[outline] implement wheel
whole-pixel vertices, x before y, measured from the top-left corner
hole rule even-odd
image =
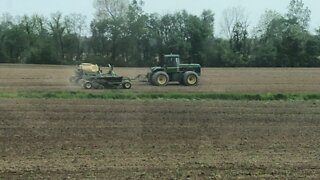
[[[167,85],[169,81],[169,77],[167,73],[162,71],[158,71],[160,72],[155,72],[157,73],[153,74],[152,79],[152,84],[156,85],[157,86],[165,86]]]
[[[132,85],[130,82],[124,82],[122,85],[123,88],[125,89],[129,89],[133,86]]]
[[[189,86],[194,86],[198,84],[198,76],[195,72],[191,71],[189,71],[185,73],[183,79],[183,81],[184,85]]]
[[[92,83],[90,82],[85,82],[83,85],[84,88],[87,89],[92,89],[93,87]]]

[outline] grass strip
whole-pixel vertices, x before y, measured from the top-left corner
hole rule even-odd
[[[169,92],[130,92],[116,91],[96,92],[72,91],[20,91],[16,92],[0,92],[0,97],[11,98],[49,98],[72,99],[134,99],[176,99],[199,100],[236,100],[259,101],[275,101],[279,100],[288,101],[290,100],[293,101],[301,100],[299,101],[314,100],[320,100],[320,94],[294,93],[211,93],[191,92],[187,93]]]

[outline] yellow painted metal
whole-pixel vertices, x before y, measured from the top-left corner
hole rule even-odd
[[[93,73],[98,72],[99,70],[99,66],[96,64],[87,63],[83,63],[79,65],[79,68],[83,70],[84,72]]]

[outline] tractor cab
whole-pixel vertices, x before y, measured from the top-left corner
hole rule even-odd
[[[169,67],[178,67],[180,64],[180,57],[179,55],[175,55],[171,54],[169,55],[164,55],[164,66]]]

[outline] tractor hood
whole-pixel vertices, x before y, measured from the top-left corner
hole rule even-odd
[[[163,70],[163,68],[159,66],[155,66],[157,67],[152,67],[150,68],[150,72],[153,72],[159,70]]]
[[[201,68],[201,65],[199,64],[180,64],[179,67],[190,67]]]

